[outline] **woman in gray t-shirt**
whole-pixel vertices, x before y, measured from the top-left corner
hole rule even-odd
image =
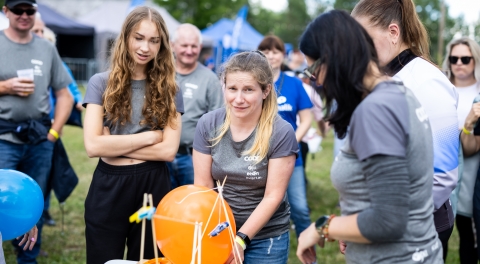
[[[137,7],[128,14],[112,53],[111,71],[97,74],[90,78],[83,104],[86,109],[84,131],[85,148],[89,157],[98,157],[98,164],[95,170],[85,203],[85,228],[87,264],[102,264],[110,260],[119,259],[138,260],[142,239],[152,241],[151,225],[147,225],[144,238],[138,224],[128,222],[129,217],[142,207],[144,193],[152,194],[155,206],[170,190],[170,179],[166,161],[172,161],[176,154],[179,146],[183,105],[181,94],[176,91],[174,62],[169,42],[169,37],[163,18],[156,10],[148,7]],[[149,259],[154,257],[154,248],[146,247],[142,258]]]
[[[363,28],[347,12],[334,10],[317,17],[308,27],[301,38],[300,47],[310,65],[307,71],[317,89],[324,93],[328,108],[335,99],[338,107],[327,117],[341,139],[349,130],[345,145],[337,156],[331,170],[331,179],[340,196],[341,216],[323,216],[300,235],[297,256],[305,263],[312,263],[315,259],[313,247],[318,242],[322,247],[325,240],[341,240],[340,249],[345,254],[347,263],[442,263],[442,246],[434,227],[432,191],[433,143],[428,116],[411,91],[382,73],[378,65],[378,58],[373,41]]]
[[[236,245],[240,257],[234,248],[235,256],[241,259],[245,264],[262,263],[286,263],[288,259],[289,245],[289,220],[290,214],[288,202],[286,198],[286,189],[295,163],[298,147],[292,126],[277,115],[277,99],[273,84],[273,74],[265,55],[258,51],[241,53],[234,56],[226,63],[223,74],[225,107],[206,114],[198,121],[193,144],[193,160],[195,175],[195,184],[213,188],[217,179],[221,181],[227,177],[223,192],[223,196],[233,210],[237,229]],[[226,263],[237,263],[232,254]]]

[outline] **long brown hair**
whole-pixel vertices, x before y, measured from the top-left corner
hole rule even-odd
[[[258,83],[261,86],[262,92],[266,92],[270,85],[270,91],[266,98],[263,100],[262,111],[256,130],[255,138],[251,148],[245,151],[242,155],[252,155],[259,156],[257,163],[261,161],[267,156],[269,149],[271,136],[273,132],[273,125],[277,117],[278,112],[277,97],[273,84],[273,73],[270,65],[264,54],[259,51],[252,51],[239,53],[233,56],[224,64],[221,79],[225,88],[226,77],[229,73],[242,72],[249,73]],[[215,138],[211,139],[213,146],[219,143],[222,138],[230,128],[231,118],[230,110],[228,104],[226,104],[226,117],[224,123],[219,129]]]
[[[160,49],[156,57],[149,62],[146,68],[146,79],[145,102],[143,106],[142,112],[144,119],[139,123],[150,125],[152,130],[163,128],[168,124],[175,125],[176,111],[175,100],[175,96],[178,90],[175,81],[175,74],[174,61],[169,42],[169,34],[165,22],[159,13],[154,9],[147,7],[137,7],[129,13],[123,24],[121,32],[118,37],[113,49],[112,56],[111,67],[106,89],[103,98],[103,102],[106,118],[114,123],[118,122],[122,125],[130,121],[132,108],[131,103],[132,92],[131,83],[132,76],[135,66],[135,62],[129,53],[129,40],[130,36],[143,20],[149,20],[156,25],[160,38]]]
[[[410,49],[414,55],[418,56],[430,61],[429,48],[429,38],[426,30],[424,26],[417,15],[415,5],[412,0],[361,0],[355,7],[352,12],[352,16],[357,17],[367,17],[373,26],[378,26],[382,28],[387,28],[392,23],[397,23],[400,29],[400,35],[401,39]]]

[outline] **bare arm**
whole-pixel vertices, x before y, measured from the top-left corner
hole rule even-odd
[[[285,195],[286,190],[292,173],[294,168],[296,156],[294,155],[268,160],[268,174],[264,197],[252,213],[244,224],[239,230],[241,232],[245,234],[250,238],[253,238],[267,223],[278,208]]]
[[[9,79],[8,80],[0,81],[0,96],[5,95],[15,95],[23,97],[25,97],[31,94],[34,90],[34,86],[35,86],[32,80],[27,78],[15,78],[17,77]]]
[[[103,135],[103,107],[95,104],[88,104],[86,109],[84,127],[84,141],[86,152],[89,157],[116,157],[124,155],[138,149],[155,144],[161,141],[162,137],[162,131],[151,131],[130,135]]]
[[[54,121],[51,128],[57,132],[60,133],[69,117],[73,106],[74,101],[72,96],[68,89],[64,88],[55,91],[55,95],[57,99],[54,115]],[[55,140],[53,137],[49,139]],[[51,137],[50,133],[48,136]]]
[[[181,114],[177,112],[177,116],[175,120],[175,124],[169,124],[164,128],[163,133],[163,137],[162,141],[153,145],[147,146],[133,151],[123,155],[132,158],[142,160],[169,161],[173,161],[178,151],[180,139],[182,122],[181,121]],[[172,125],[176,128],[172,129]]]
[[[212,156],[208,154],[204,154],[193,149],[193,155],[192,160],[193,158],[194,174],[194,184],[196,185],[203,186],[209,188],[213,188],[214,184],[211,172],[212,160]]]
[[[305,109],[298,112],[299,118],[300,123],[295,132],[297,142],[300,142],[307,132],[311,125],[312,121],[312,114],[311,109]]]
[[[472,134],[466,134],[462,132],[461,135],[461,141],[463,149],[463,152],[466,157],[473,155],[480,150],[480,136],[476,136]],[[480,103],[474,103],[472,108],[467,117],[465,121],[464,128],[469,131],[472,131],[474,128],[474,126],[480,117]]]

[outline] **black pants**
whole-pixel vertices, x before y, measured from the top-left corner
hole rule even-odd
[[[154,206],[157,206],[160,201],[170,190],[170,182],[169,173],[165,162],[145,162],[140,164],[123,166],[111,166],[100,159],[93,176],[92,182],[85,203],[85,219],[86,227],[85,232],[88,264],[101,264],[114,259],[123,259],[125,247],[127,245],[127,259],[139,261],[140,255],[141,231],[141,224],[129,223],[129,217],[143,206],[143,193],[152,193]],[[151,224],[147,223],[146,228],[144,259],[154,259]]]
[[[453,226],[441,232],[438,232],[438,236],[441,241],[443,250],[443,259],[445,263],[445,261],[447,257],[448,249],[448,241],[452,233],[454,227]]]
[[[307,155],[309,151],[308,144],[302,141],[300,142],[301,150],[301,155],[303,163],[303,165],[304,171],[306,167]],[[306,173],[305,174],[306,176]]]
[[[477,251],[476,253],[473,225],[473,218],[471,218],[460,215],[457,214],[456,219],[456,224],[459,235],[459,241],[460,239],[459,248],[460,264],[477,264],[478,262]]]

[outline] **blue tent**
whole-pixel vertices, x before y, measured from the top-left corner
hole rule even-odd
[[[246,21],[242,25],[240,32],[238,40],[238,50],[255,50],[264,37],[257,31]],[[235,21],[227,18],[223,18],[218,21],[206,29],[202,30],[202,35],[210,38],[214,40],[217,45],[223,41],[224,35],[231,34],[234,27]]]

